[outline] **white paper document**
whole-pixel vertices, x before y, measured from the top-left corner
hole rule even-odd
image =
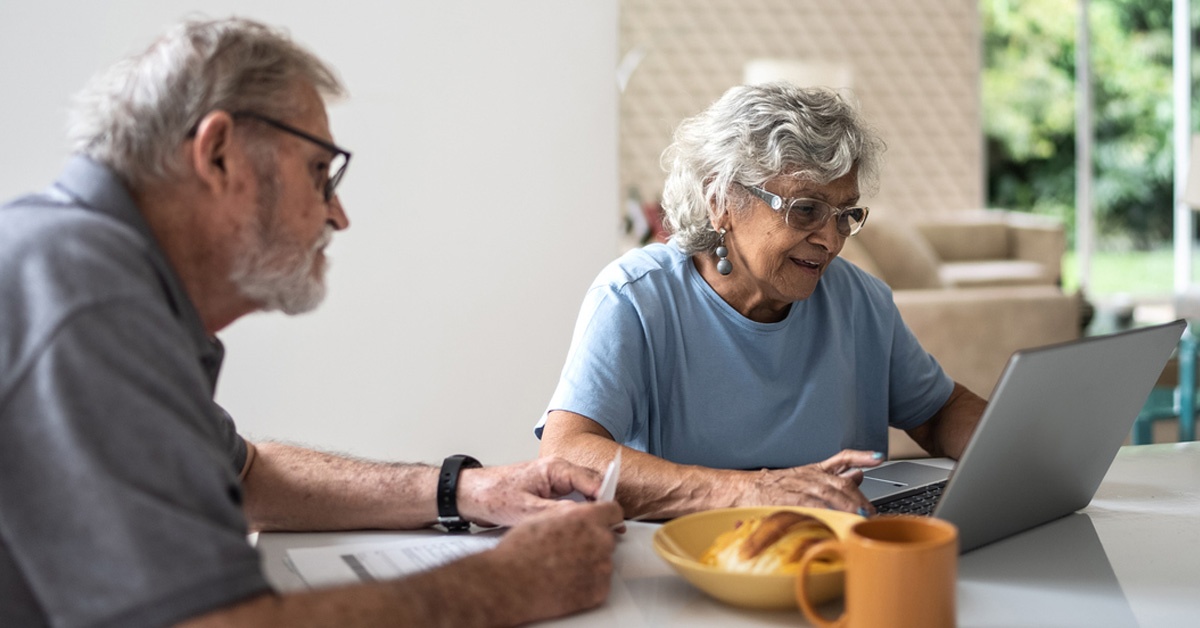
[[[468,535],[424,536],[366,544],[290,549],[288,555],[291,566],[310,588],[320,588],[337,585],[399,578],[443,565],[463,557],[493,548],[500,540],[500,535],[484,534]]]
[[[311,548],[294,548],[287,551],[288,566],[311,588],[316,588],[400,578],[446,564],[458,559],[493,548],[499,543],[503,530],[495,530],[482,533],[457,535],[419,535],[406,538],[393,537],[376,542]],[[615,497],[620,471],[621,456],[619,449],[607,468],[596,501],[612,501]],[[586,501],[581,494],[575,493],[565,498]]]

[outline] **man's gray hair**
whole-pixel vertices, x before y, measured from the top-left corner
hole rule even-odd
[[[718,245],[718,235],[710,223],[710,203],[718,217],[730,209],[728,193],[734,183],[756,187],[784,172],[823,186],[856,168],[861,193],[868,196],[876,191],[884,143],[864,121],[854,105],[836,91],[824,88],[801,88],[783,82],[731,88],[705,111],[682,122],[676,129],[673,142],[662,155],[662,164],[669,174],[663,189],[664,220],[678,247],[687,254],[710,251]]]
[[[239,18],[217,20],[190,20],[175,26],[142,53],[123,60],[93,78],[78,95],[70,117],[68,134],[72,149],[110,167],[130,186],[136,188],[147,182],[167,180],[183,172],[179,148],[204,116],[215,110],[234,111],[247,110],[282,119],[299,113],[289,98],[299,84],[308,83],[324,98],[344,96],[344,89],[331,68],[290,39],[286,33],[257,22]]]

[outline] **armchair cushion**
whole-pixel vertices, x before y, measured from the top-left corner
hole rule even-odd
[[[1046,270],[1043,264],[1031,261],[994,259],[985,261],[967,262],[944,262],[938,269],[938,274],[943,284],[949,287],[963,288],[1012,285],[1032,285],[1048,283]]]
[[[1017,350],[1061,342],[1078,337],[1080,304],[1077,296],[1065,294],[1055,287],[1041,285],[948,290],[894,292],[894,299],[903,319],[925,348],[955,380],[985,398],[989,397],[1011,354]]]
[[[1003,222],[992,220],[986,221],[976,217],[970,218],[953,217],[921,220],[918,229],[943,261],[952,262],[985,259],[1006,259],[1011,257],[1008,228]]]
[[[903,220],[894,220],[881,217],[877,219],[873,213],[867,226],[847,242],[857,239],[872,261],[877,272],[872,272],[895,290],[943,288],[943,284],[939,274],[940,259],[929,243],[913,225]]]
[[[938,274],[946,287],[969,287],[1007,285],[1059,284],[1061,279],[1061,261],[1067,245],[1062,223],[1050,217],[1022,213],[991,210],[967,210],[923,218],[915,225],[942,263]]]

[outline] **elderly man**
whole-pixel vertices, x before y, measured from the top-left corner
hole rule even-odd
[[[212,397],[224,350],[214,334],[244,314],[263,309],[297,313],[314,308],[323,297],[324,247],[349,222],[336,193],[351,154],[333,143],[323,101],[343,91],[331,69],[276,30],[241,19],[180,24],[141,55],[117,64],[82,93],[70,131],[78,153],[51,187],[0,209],[0,482],[0,626],[317,625],[512,625],[597,606],[607,595],[619,505],[556,500],[574,490],[593,497],[600,487],[597,473],[557,460],[483,469],[471,458],[453,456],[440,469],[422,465],[368,463],[278,444],[246,442]],[[264,579],[247,531],[426,527],[439,521],[452,529],[474,522],[513,526],[495,549],[402,580],[291,595],[273,593]]]

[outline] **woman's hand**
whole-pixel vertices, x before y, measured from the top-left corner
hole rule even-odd
[[[804,466],[773,470],[763,470],[752,476],[739,501],[739,505],[792,505],[835,509],[862,514],[871,514],[875,510],[858,489],[863,477],[861,469],[876,466],[883,461],[883,455],[876,452],[853,450],[844,450],[824,461]]]

